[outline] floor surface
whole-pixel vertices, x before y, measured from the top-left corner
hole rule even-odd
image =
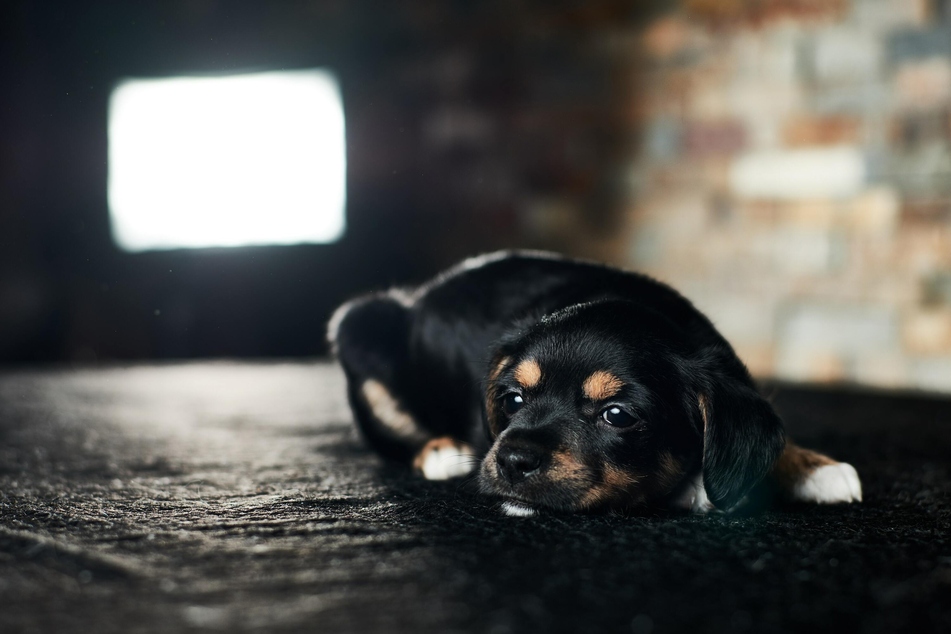
[[[797,441],[855,464],[863,480],[866,501],[862,505],[777,509],[757,516],[545,516],[523,519],[500,516],[494,501],[475,495],[463,482],[429,483],[381,463],[364,448],[352,427],[339,371],[330,364],[194,364],[79,370],[8,370],[0,374],[0,632],[551,632],[906,632],[951,632],[951,400],[773,386],[769,391]]]

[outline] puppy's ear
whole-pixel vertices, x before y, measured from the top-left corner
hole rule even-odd
[[[697,406],[703,426],[703,448],[702,469],[704,486],[708,497],[717,508],[728,510],[738,503],[769,471],[784,448],[785,438],[782,421],[770,405],[755,389],[741,364],[744,379],[712,373],[697,393]]]

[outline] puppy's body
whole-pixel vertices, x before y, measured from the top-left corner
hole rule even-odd
[[[544,254],[501,253],[470,259],[414,291],[395,290],[360,298],[341,307],[332,319],[328,334],[347,377],[349,398],[359,427],[369,443],[384,456],[412,464],[430,479],[464,475],[482,459],[479,477],[484,492],[504,497],[510,514],[526,514],[538,506],[572,511],[662,503],[702,510],[734,507],[776,464],[782,475],[773,480],[788,496],[817,501],[849,501],[860,496],[857,479],[827,468],[849,467],[790,445],[785,453],[781,421],[758,393],[745,367],[709,320],[673,289],[641,275]],[[829,484],[803,487],[812,473],[821,470],[850,494],[829,495]]]

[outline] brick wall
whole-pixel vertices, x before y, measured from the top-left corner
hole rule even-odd
[[[631,174],[632,202],[625,215],[625,228],[612,243],[614,259],[671,282],[711,316],[756,374],[794,380],[850,382],[951,391],[951,13],[949,3],[920,0],[787,1],[779,0],[716,2],[685,0],[678,9],[656,18],[640,36],[642,88],[634,106],[642,136]]]

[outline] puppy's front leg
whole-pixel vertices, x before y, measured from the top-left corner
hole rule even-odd
[[[445,480],[466,475],[475,469],[478,464],[478,460],[472,448],[467,444],[449,437],[441,437],[429,440],[417,454],[413,463],[414,468],[428,480]]]
[[[824,455],[787,442],[783,453],[772,468],[771,477],[779,488],[783,496],[792,501],[826,504],[859,502],[863,499],[861,485],[857,472],[850,464],[836,461]]]

